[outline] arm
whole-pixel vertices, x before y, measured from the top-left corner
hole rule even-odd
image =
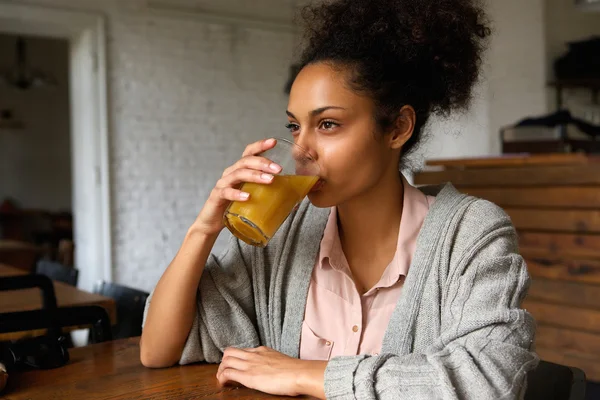
[[[214,188],[187,235],[178,253],[161,278],[146,304],[140,350],[141,363],[149,367],[165,367],[173,365],[178,360],[182,364],[198,361],[217,362],[226,345],[258,345],[253,322],[253,303],[251,282],[249,271],[244,262],[239,242],[235,239],[231,241],[229,250],[219,260],[209,254],[219,234],[224,227],[223,214],[231,201],[246,201],[250,195],[241,191],[239,186],[246,182],[269,184],[273,177],[269,172],[279,172],[282,168],[257,155],[275,146],[275,140],[263,140],[247,146],[242,158],[232,166],[226,169]]]
[[[161,278],[152,294],[152,302],[148,299],[145,321],[140,344],[140,355],[142,364],[147,367],[157,368],[170,366],[176,363],[180,358],[197,311],[196,300],[196,294],[200,279],[211,250],[216,240],[216,235],[206,235],[192,228],[188,232],[179,251]]]
[[[408,398],[413,399],[516,398],[521,394],[526,373],[537,364],[537,357],[529,351],[535,330],[533,318],[524,310],[520,309],[520,303],[526,292],[529,282],[529,278],[524,260],[516,253],[516,236],[512,228],[504,234],[492,233],[498,237],[468,261],[460,274],[449,282],[448,299],[442,310],[442,333],[429,352],[397,356],[390,354],[375,356],[338,357],[330,361],[325,372],[325,392],[328,399],[395,399]]]
[[[306,363],[305,373],[299,375],[297,384],[299,389],[298,392],[304,394],[320,399],[326,399],[324,388],[324,377],[328,361],[304,361]]]
[[[203,361],[215,363],[220,361],[226,347],[255,347],[260,344],[256,326],[256,319],[251,276],[251,272],[245,261],[244,252],[249,246],[243,248],[235,237],[232,237],[226,251],[218,258],[210,255],[198,283],[192,290],[191,300],[182,301],[185,294],[182,285],[193,284],[184,280],[192,274],[179,273],[165,274],[161,280],[165,279],[164,292],[162,299],[157,300],[156,295],[160,285],[156,289],[146,304],[146,316],[141,345],[141,356],[144,363],[144,351],[149,353],[151,358],[146,367],[168,367],[176,363],[185,364]],[[163,354],[166,340],[174,340],[169,335],[178,335],[179,342],[167,362],[162,358],[160,365],[150,364],[156,354]],[[187,313],[187,306],[193,309],[187,316],[185,327],[168,327],[169,321],[181,321],[183,317],[174,315],[173,306],[178,313]],[[154,308],[156,314],[154,331],[150,331],[151,312]],[[144,332],[153,333],[157,336],[144,336]],[[159,303],[160,307],[153,308],[155,304]],[[153,338],[146,342],[146,337]],[[178,267],[172,264],[173,270]],[[174,303],[169,306],[168,301]]]

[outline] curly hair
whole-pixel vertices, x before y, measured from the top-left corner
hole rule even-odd
[[[483,7],[478,0],[337,0],[311,4],[304,7],[301,14],[305,30],[305,46],[298,65],[299,69],[309,64],[323,62],[351,71],[348,85],[355,91],[368,94],[374,100],[376,107],[375,119],[379,129],[385,132],[394,125],[402,106],[411,105],[416,111],[416,125],[411,139],[404,145],[403,156],[415,149],[421,137],[421,132],[432,114],[447,115],[453,111],[466,109],[470,102],[473,87],[478,78],[483,52],[490,29]]]

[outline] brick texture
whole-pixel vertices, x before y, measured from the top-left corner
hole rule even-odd
[[[174,20],[156,20],[150,22],[143,18],[130,18],[129,23],[115,26],[115,35],[123,39],[118,46],[114,40],[112,55],[115,68],[111,69],[114,120],[112,146],[114,260],[117,280],[148,288],[154,284],[180,245],[182,237],[223,170],[238,158],[246,144],[264,137],[283,134],[285,100],[282,89],[286,76],[291,38],[279,34]],[[216,251],[224,245],[219,241]]]

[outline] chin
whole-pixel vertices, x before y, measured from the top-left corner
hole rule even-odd
[[[337,204],[330,196],[328,196],[326,191],[322,190],[319,190],[314,192],[310,192],[307,196],[312,205],[318,208],[329,208]]]

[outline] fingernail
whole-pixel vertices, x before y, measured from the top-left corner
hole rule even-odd
[[[273,179],[273,175],[265,173],[261,174],[261,179],[266,180],[264,181],[269,181],[269,182]]]
[[[274,163],[273,163],[269,165],[269,167],[272,171],[276,172],[280,172],[281,168],[280,166]]]
[[[270,138],[272,139],[268,139],[264,142],[268,145],[272,145],[275,144],[275,139],[274,139]]]
[[[241,199],[245,199],[244,200],[249,198],[249,193],[243,192],[239,194],[239,196]]]

